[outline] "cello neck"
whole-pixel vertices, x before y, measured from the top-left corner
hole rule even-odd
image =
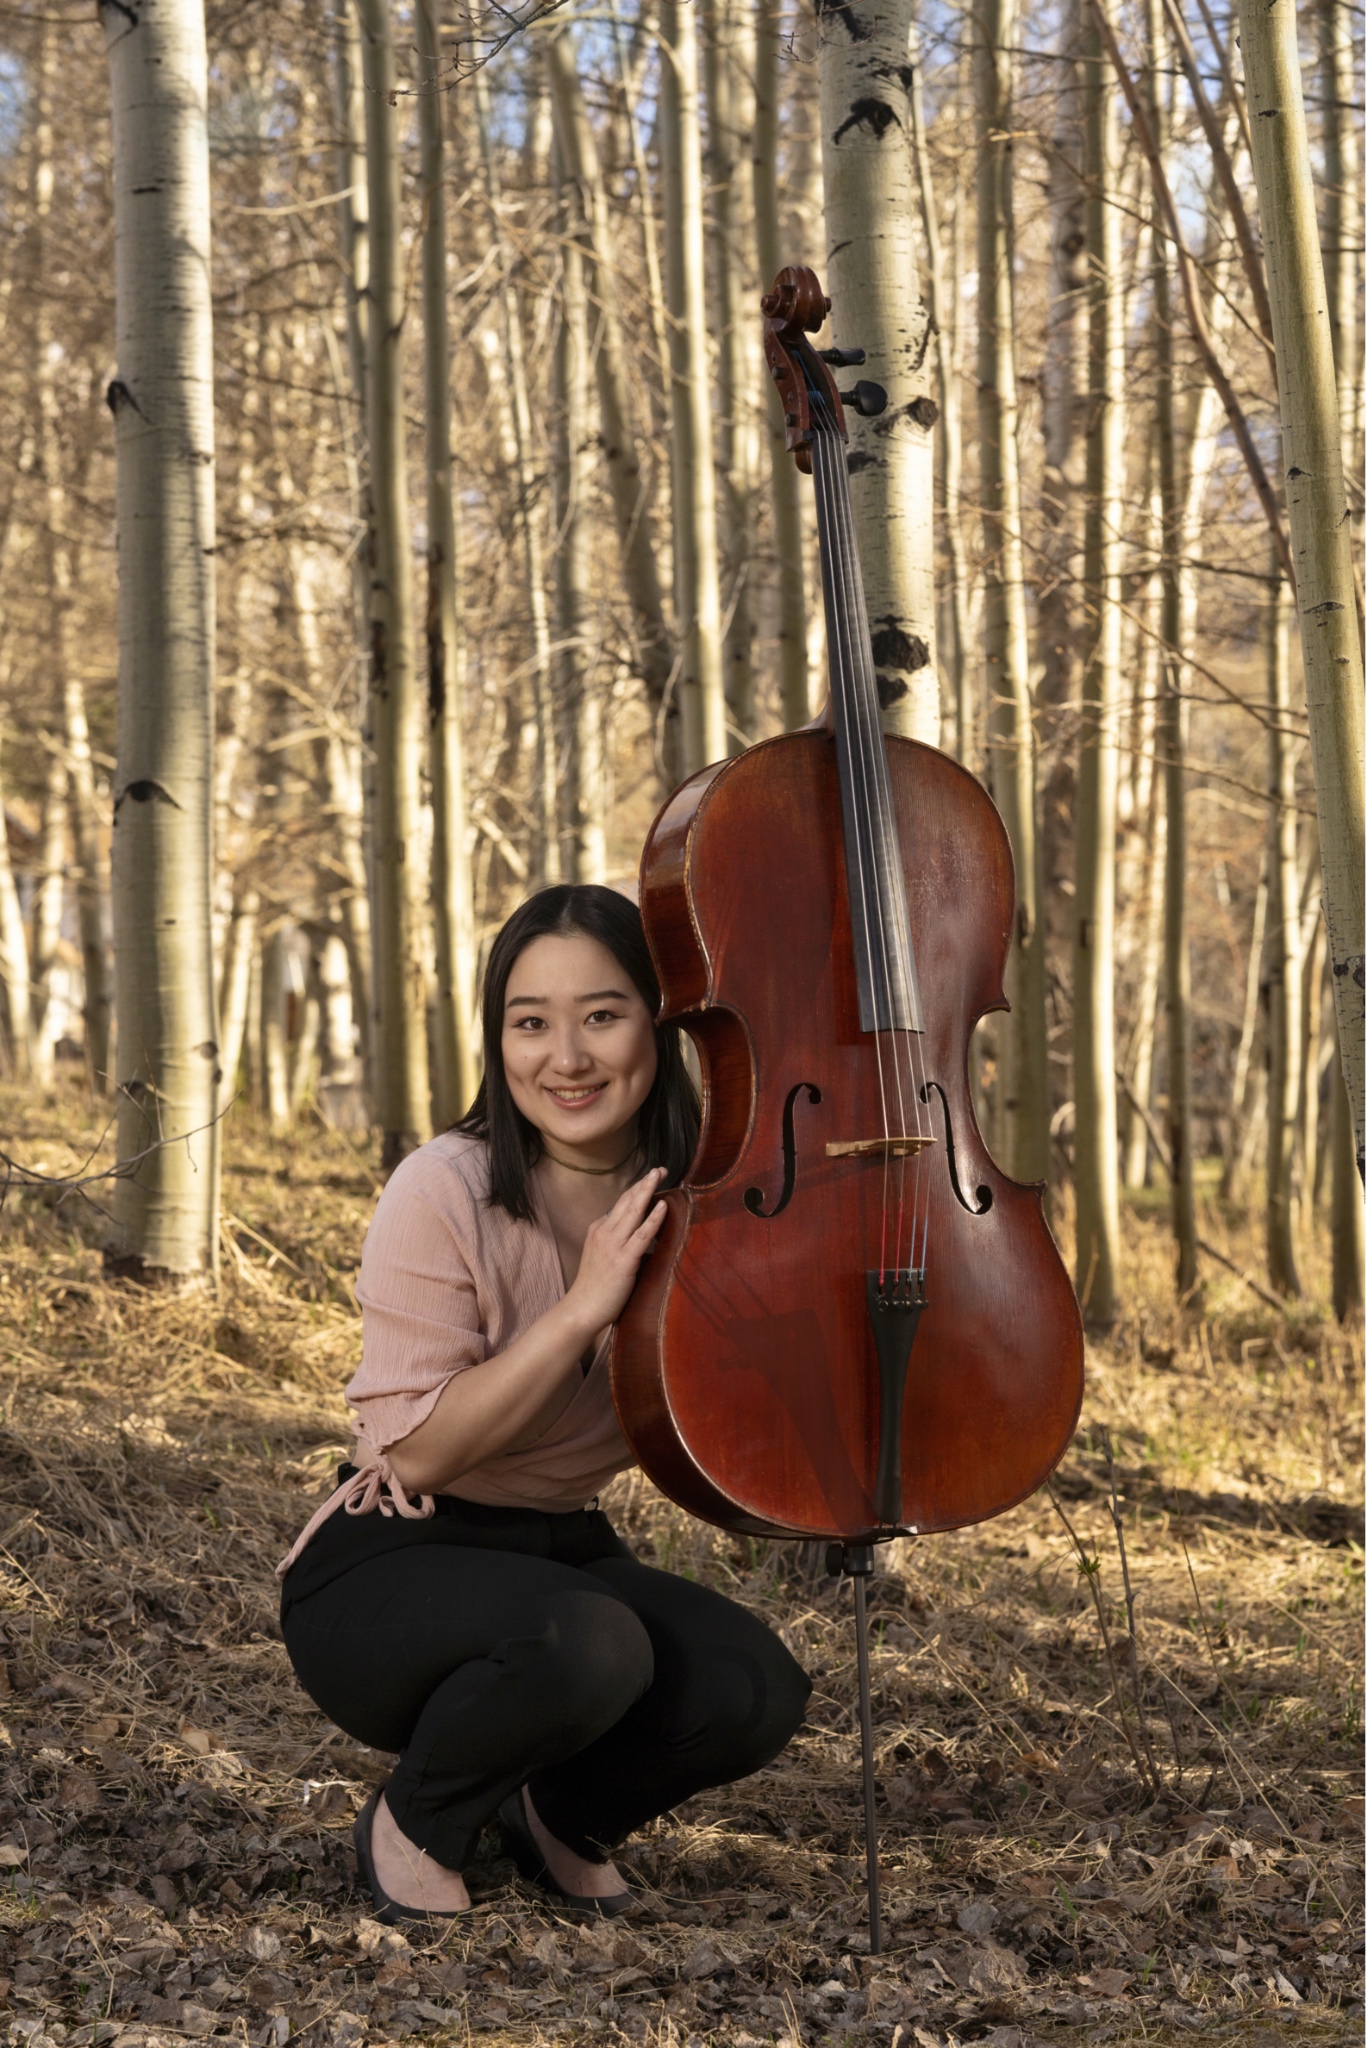
[[[850,496],[844,435],[818,394],[813,392],[811,458],[816,497],[831,695],[861,1028],[866,1032],[922,1029],[900,847],[892,804],[885,743]]]

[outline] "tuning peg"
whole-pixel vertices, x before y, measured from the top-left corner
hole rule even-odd
[[[865,417],[876,416],[884,411],[888,402],[887,392],[880,384],[867,380],[859,380],[852,391],[839,393],[841,401]]]
[[[854,349],[829,348],[817,351],[819,358],[834,368],[852,367],[862,365],[866,360],[866,351],[860,348]]]

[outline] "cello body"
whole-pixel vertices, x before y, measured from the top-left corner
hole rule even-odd
[[[860,1020],[834,736],[811,727],[764,743],[694,776],[669,798],[650,833],[641,868],[641,910],[664,995],[660,1019],[680,1022],[697,1046],[704,1086],[700,1147],[615,1331],[611,1382],[624,1433],[645,1472],[676,1502],[709,1522],[748,1533],[863,1542],[974,1523],[1009,1508],[1038,1488],[1067,1447],[1080,1408],[1084,1346],[1076,1299],[1043,1215],[1041,1186],[1019,1185],[996,1168],[977,1129],[969,1078],[969,1040],[981,1014],[1005,1007],[1003,977],[1014,917],[1013,864],[1003,821],[979,782],[943,752],[896,737],[885,748],[923,1011],[918,1092],[932,1140],[915,1161],[926,1218],[925,1296],[900,1402],[900,1515],[876,1509],[880,1438],[888,1426],[869,1296],[873,1272],[889,1263],[886,1147],[866,1144],[887,1128],[886,1076]]]

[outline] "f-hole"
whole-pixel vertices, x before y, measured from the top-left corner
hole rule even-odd
[[[744,1205],[751,1214],[769,1221],[780,1214],[789,1204],[795,1187],[796,1155],[794,1113],[797,1097],[805,1091],[809,1103],[818,1104],[821,1100],[820,1089],[813,1084],[799,1082],[789,1092],[785,1101],[783,1115],[783,1182],[779,1198],[771,1209],[764,1209],[764,1190],[756,1186],[746,1189],[743,1197]]]
[[[990,1186],[980,1185],[975,1190],[976,1206],[967,1199],[960,1183],[951,1115],[947,1096],[941,1084],[930,1079],[920,1089],[920,1099],[928,1105],[931,1091],[939,1096],[944,1122],[947,1164],[953,1192],[960,1205],[971,1215],[983,1215],[993,1206],[993,1195]]]

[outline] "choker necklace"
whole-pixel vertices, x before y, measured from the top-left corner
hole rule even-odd
[[[602,1167],[596,1167],[581,1165],[561,1159],[549,1150],[543,1143],[542,1154],[553,1163],[565,1169],[596,1177],[603,1177],[619,1172],[637,1156],[639,1145],[633,1147],[632,1152],[615,1165]]]

